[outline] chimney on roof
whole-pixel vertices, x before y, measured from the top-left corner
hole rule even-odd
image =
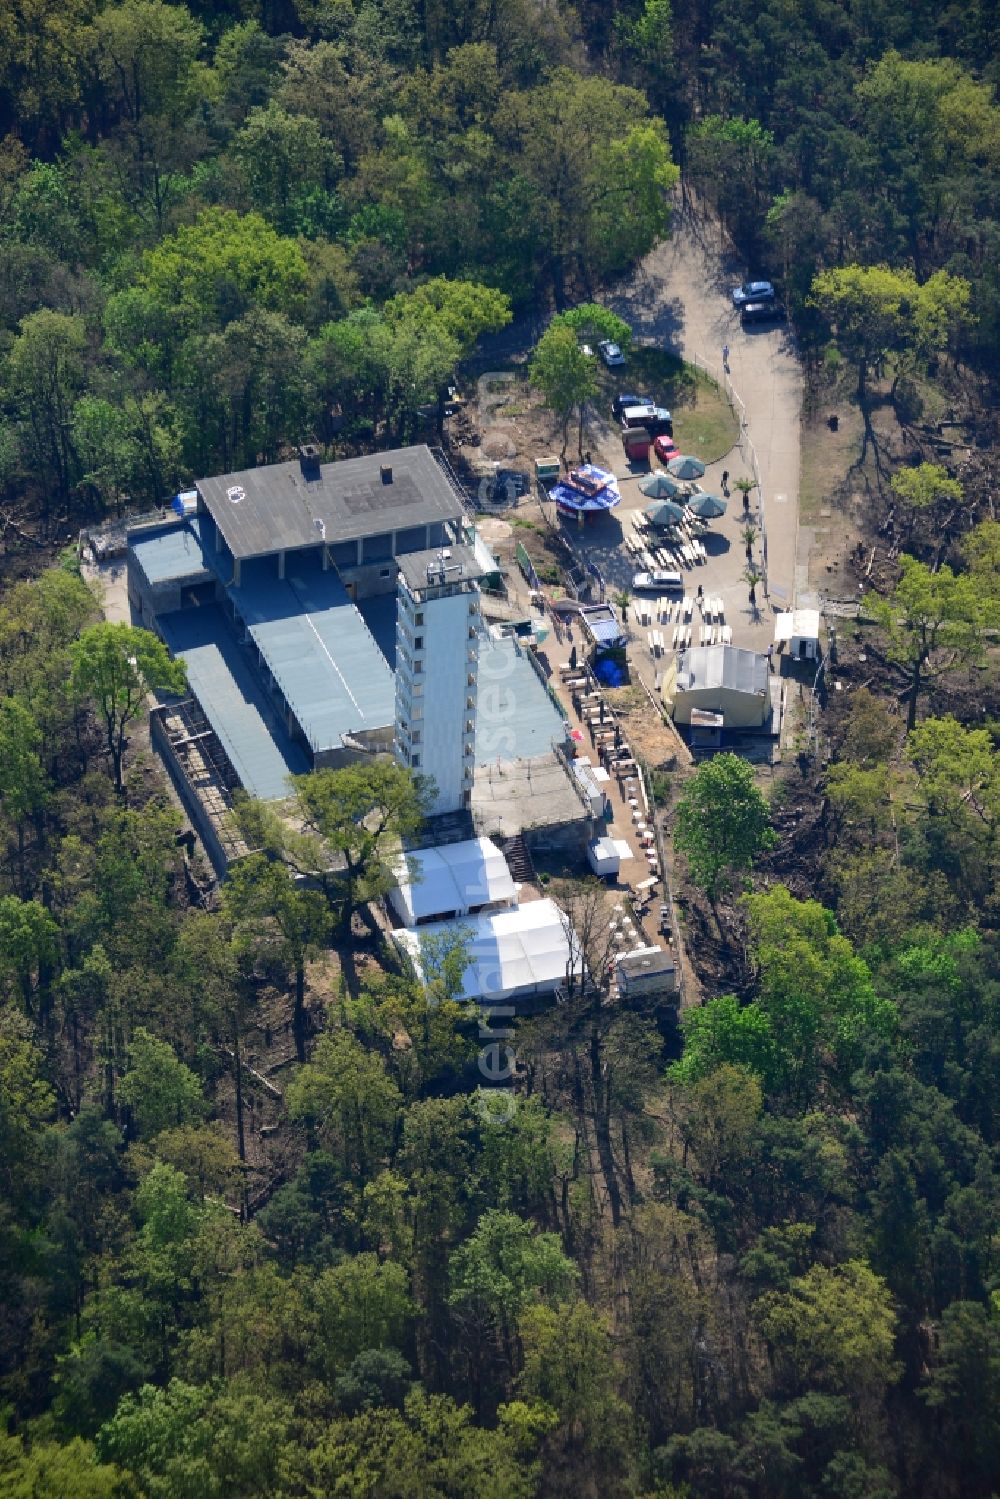
[[[318,447],[310,442],[299,446],[300,465],[303,476],[307,479],[320,479],[320,455]]]
[[[393,471],[391,465],[385,464],[380,465],[380,471],[381,481],[385,485],[393,483]]]

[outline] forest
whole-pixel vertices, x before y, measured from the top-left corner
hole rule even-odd
[[[991,474],[1000,318],[1000,119],[995,4],[952,0],[575,0],[28,0],[0,5],[0,1492],[15,1499],[533,1499],[994,1499],[1000,1491],[1000,1277],[997,1258],[998,940],[1000,531]],[[691,196],[750,265],[778,281],[812,381],[847,370],[858,410],[913,408],[937,378],[976,415],[983,464],[963,480],[922,453],[877,475],[902,543],[877,591],[850,691],[825,706],[823,763],[789,767],[767,798],[736,757],[718,756],[674,788],[669,824],[697,928],[718,961],[676,1035],[653,1009],[609,1005],[588,989],[516,1027],[517,1074],[509,1091],[480,1088],[483,1018],[457,999],[462,952],[438,951],[423,983],[382,963],[369,907],[386,892],[392,850],[424,817],[420,780],[390,764],[315,772],[296,781],[294,824],[249,801],[238,812],[252,854],[212,890],[149,748],[146,693],[183,688],[183,669],[146,631],[106,623],[67,546],[83,525],[161,505],[193,478],[280,459],[307,435],[333,457],[406,441],[434,422],[477,345],[593,299],[667,234],[679,196]],[[586,887],[561,894],[594,945]],[[253,1066],[263,1046],[285,1048],[278,1083]]]

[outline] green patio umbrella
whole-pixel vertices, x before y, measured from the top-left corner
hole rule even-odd
[[[667,467],[668,473],[676,478],[687,480],[693,480],[700,479],[705,474],[706,468],[705,464],[696,458],[690,456],[682,455],[669,461]]]
[[[667,474],[658,472],[640,481],[639,488],[641,493],[649,499],[672,499],[682,492],[682,486]]]
[[[655,527],[666,527],[677,524],[684,516],[685,512],[683,506],[670,500],[661,500],[645,508],[643,513],[649,522]]]
[[[689,499],[687,508],[693,514],[705,519],[719,518],[727,512],[727,501],[723,498],[707,493],[697,493]]]

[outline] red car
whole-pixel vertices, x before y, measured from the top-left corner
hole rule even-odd
[[[665,465],[674,457],[680,456],[680,450],[671,436],[663,435],[657,437],[653,445],[655,454],[658,460]]]

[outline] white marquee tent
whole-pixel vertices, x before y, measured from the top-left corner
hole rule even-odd
[[[441,917],[464,916],[485,907],[504,907],[513,905],[516,899],[516,888],[505,859],[499,848],[488,838],[481,837],[452,844],[411,852],[397,868],[398,885],[388,896],[402,923],[409,927]]]
[[[418,975],[422,977],[421,940],[459,933],[468,939],[469,962],[462,979],[462,998],[496,1000],[551,993],[565,980],[571,961],[570,932],[567,921],[553,901],[544,898],[512,909],[479,914],[463,920],[437,922],[412,930],[398,930],[392,935],[410,958]],[[574,971],[579,972],[579,957],[575,958]]]

